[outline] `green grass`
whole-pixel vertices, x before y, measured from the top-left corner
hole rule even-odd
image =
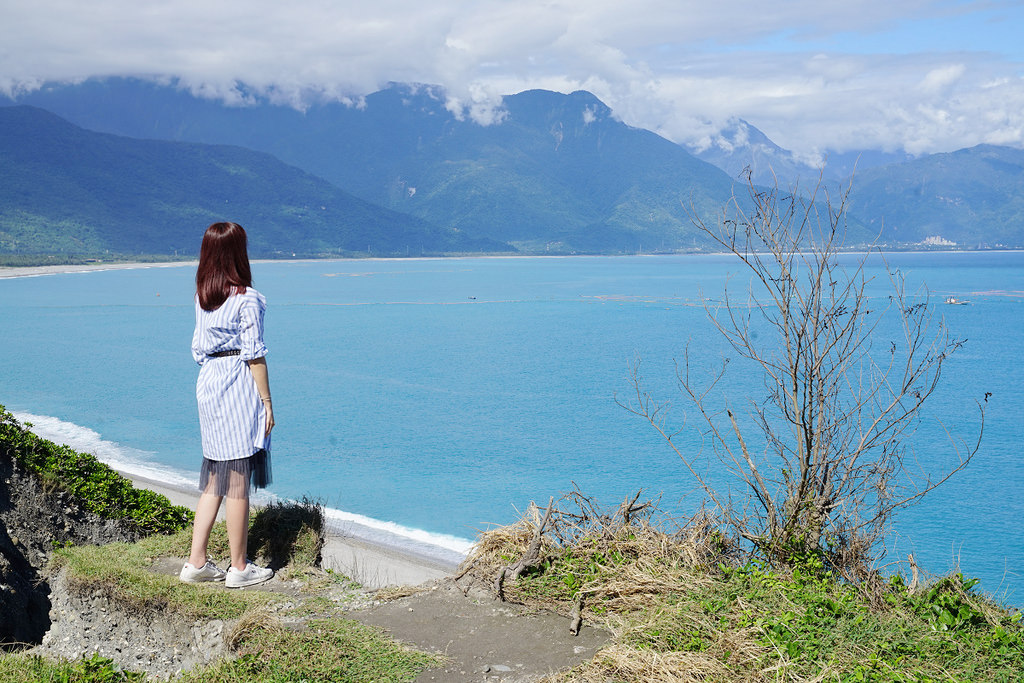
[[[698,673],[707,680],[774,681],[1016,681],[1024,671],[1024,635],[1020,612],[1011,611],[974,592],[975,582],[953,574],[922,590],[910,592],[898,576],[881,585],[852,585],[820,571],[820,567],[776,572],[753,563],[740,567],[686,568],[682,563],[646,562],[642,557],[619,553],[588,554],[584,558],[571,546],[522,579],[514,594],[518,601],[543,605],[566,604],[583,591],[587,620],[609,626],[615,635],[614,644],[588,664],[554,681],[586,680],[687,680]]]
[[[281,598],[274,594],[257,591],[227,591],[210,584],[188,584],[180,582],[176,575],[153,572],[153,565],[159,558],[168,557],[185,558],[189,551],[191,532],[186,530],[172,535],[153,535],[135,543],[114,543],[101,546],[74,546],[55,550],[51,569],[55,571],[65,567],[70,588],[86,594],[99,590],[128,609],[139,610],[156,610],[190,619],[233,619]],[[212,557],[221,558],[228,554],[225,528],[223,522],[214,526],[209,549]]]
[[[273,593],[257,591],[224,591],[220,585],[181,583],[176,575],[154,572],[154,564],[162,558],[186,558],[190,551],[191,529],[185,529],[172,534],[154,534],[134,543],[114,543],[101,546],[76,546],[55,549],[51,567],[52,572],[67,567],[69,586],[85,592],[103,590],[109,597],[132,609],[155,609],[193,619],[234,619],[283,598]],[[282,578],[314,577],[306,582],[314,586],[328,586],[339,582],[317,569],[323,534],[323,509],[316,503],[305,501],[298,503],[277,503],[255,510],[250,522],[249,554],[258,561],[275,567]],[[218,522],[212,529],[207,552],[222,567],[230,557],[225,522]]]
[[[171,680],[210,683],[236,683],[240,681],[258,681],[272,683],[327,681],[340,683],[395,682],[412,681],[423,669],[440,664],[441,657],[408,649],[398,644],[377,629],[343,618],[309,621],[305,629],[298,631],[285,629],[273,620],[258,622],[258,627],[248,629],[233,643],[236,656],[183,674]],[[148,679],[144,674],[122,670],[109,659],[97,655],[73,662],[51,660],[28,654],[0,655],[0,683],[24,683],[46,681],[66,683],[144,681]]]
[[[0,655],[0,683],[118,683],[124,681],[145,681],[145,674],[121,670],[109,659],[96,655],[73,662],[52,660],[36,655],[16,654],[14,655]]]
[[[376,629],[343,618],[327,591],[357,590],[359,585],[340,575],[318,569],[323,540],[323,511],[316,502],[276,503],[257,510],[252,517],[249,534],[249,555],[275,567],[282,579],[298,579],[304,594],[298,598],[267,591],[228,591],[220,584],[186,584],[160,566],[170,558],[186,558],[190,549],[192,512],[171,504],[165,497],[137,488],[91,455],[39,438],[0,406],[0,449],[25,470],[38,476],[45,490],[68,492],[80,506],[105,518],[119,519],[146,536],[138,542],[55,548],[49,571],[64,571],[70,590],[91,596],[99,592],[124,609],[186,620],[236,620],[229,643],[236,656],[194,671],[176,680],[217,681],[410,681],[423,669],[439,663],[440,658],[402,647]],[[0,654],[0,683],[50,682],[145,681],[146,675],[122,670],[112,660],[98,655],[73,661],[53,660],[25,653]],[[222,566],[230,554],[224,522],[214,525],[208,548],[211,556]],[[290,618],[306,621],[303,629],[289,630],[268,613],[271,608],[281,609],[285,601],[295,605],[286,611]]]
[[[360,683],[371,681],[411,681],[422,669],[439,664],[440,657],[404,648],[378,630],[347,619],[334,618],[309,621],[305,630],[296,632],[262,623],[258,627],[247,630],[236,644],[236,658],[183,676],[180,680],[219,683],[235,683],[239,681],[330,681]]]
[[[513,583],[506,581],[504,591],[508,600],[538,609],[552,609],[570,617],[581,603],[584,622],[609,629],[614,637],[590,662],[544,680],[553,683],[720,681],[827,681],[850,682],[959,681],[1006,682],[1024,680],[1024,629],[1020,612],[1005,607],[976,592],[977,582],[956,574],[912,591],[898,575],[888,579],[868,571],[864,582],[851,583],[828,571],[822,557],[807,555],[788,568],[777,568],[740,551],[704,517],[669,533],[643,520],[625,520],[620,513],[561,515],[542,535],[540,562]],[[485,532],[467,563],[475,580],[491,586],[502,570],[523,556],[541,519],[535,509],[514,525]]]

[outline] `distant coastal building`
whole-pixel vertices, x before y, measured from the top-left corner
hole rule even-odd
[[[924,239],[920,244],[924,246],[936,246],[949,247],[956,246],[957,243],[944,238],[938,235],[933,235]]]

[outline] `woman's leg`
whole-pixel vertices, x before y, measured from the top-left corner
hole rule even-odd
[[[196,509],[192,541],[189,562],[193,567],[200,568],[204,566],[207,560],[207,549],[210,533],[214,524],[221,503],[222,497],[213,494],[213,483],[212,478],[206,490],[201,494]]]
[[[231,558],[231,565],[238,570],[245,570],[247,563],[247,538],[249,522],[249,478],[236,470],[230,473],[231,479],[225,507],[226,522]]]

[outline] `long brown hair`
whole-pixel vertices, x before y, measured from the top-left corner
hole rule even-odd
[[[218,309],[230,295],[244,292],[245,288],[250,287],[252,280],[247,251],[247,235],[240,225],[230,222],[217,222],[208,227],[203,237],[196,277],[196,290],[200,305],[206,311]]]

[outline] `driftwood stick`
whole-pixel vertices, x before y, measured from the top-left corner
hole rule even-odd
[[[500,600],[504,601],[503,585],[506,579],[516,580],[527,569],[540,564],[539,554],[542,543],[543,532],[552,514],[554,498],[551,497],[545,514],[541,522],[535,530],[529,546],[523,556],[513,565],[506,566],[495,580],[494,589]]]
[[[569,628],[571,633],[576,637],[579,633],[582,624],[582,612],[584,600],[584,594],[581,590],[577,595],[570,613],[570,624]]]
[[[919,586],[919,567],[916,562],[913,554],[911,552],[908,556],[909,563],[912,573],[912,579],[909,587],[908,588],[908,593],[912,594],[916,592]]]
[[[453,581],[458,581],[471,571],[478,564],[479,560],[478,558],[472,562],[467,564],[458,574],[453,577]]]
[[[647,506],[643,505],[638,508],[633,508],[643,491],[641,488],[631,500],[624,501],[623,505],[621,507],[621,515],[623,519],[623,525],[629,525],[631,514],[635,511],[641,510]]]

